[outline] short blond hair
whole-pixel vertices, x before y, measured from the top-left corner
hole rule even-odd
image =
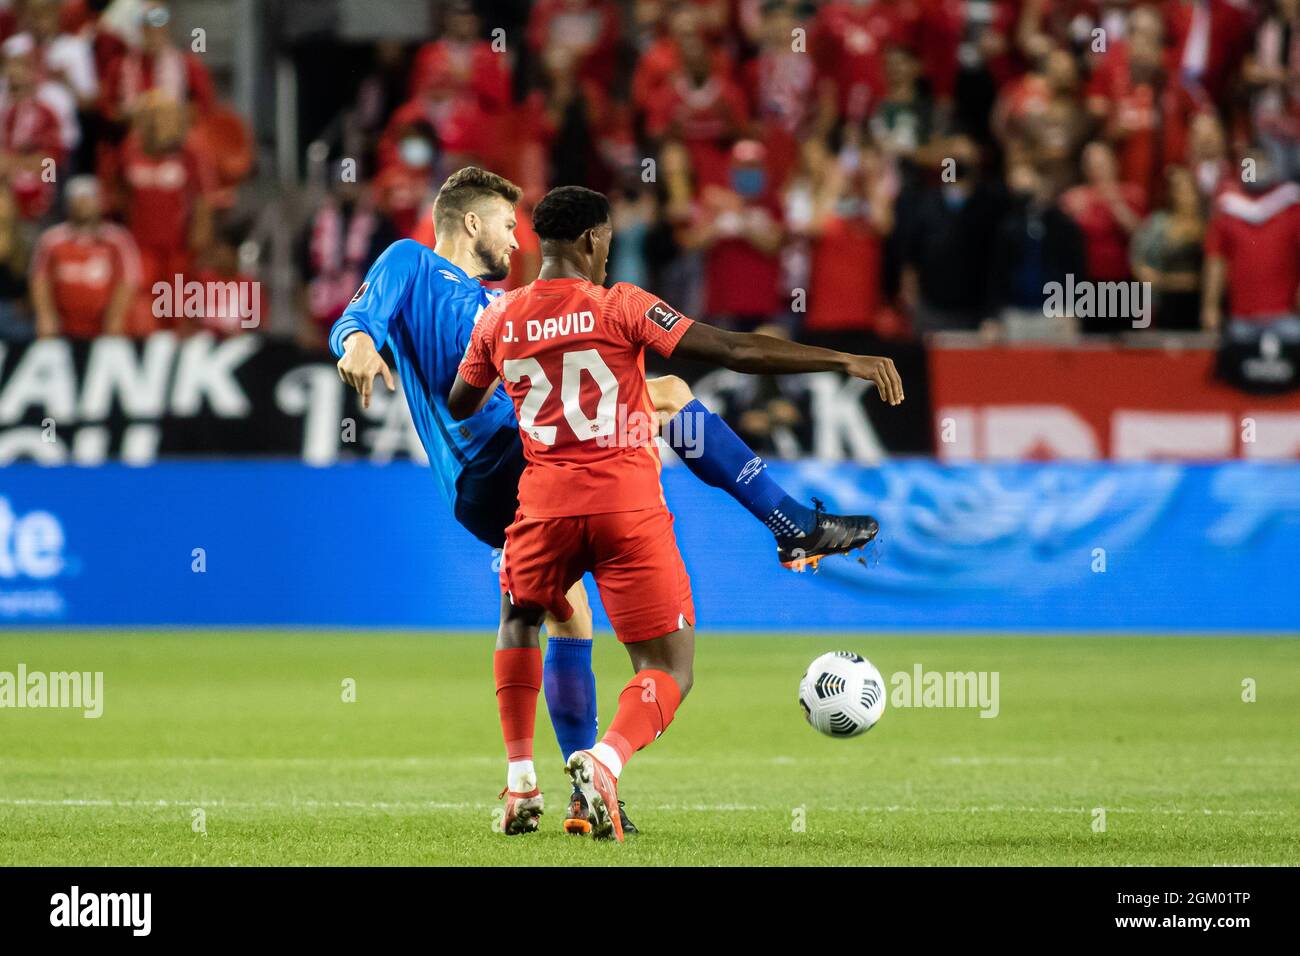
[[[521,188],[506,178],[476,166],[467,166],[453,173],[444,183],[438,193],[433,206],[434,227],[440,232],[463,219],[464,215],[485,199],[499,197],[506,200],[513,206],[519,202],[522,196]]]

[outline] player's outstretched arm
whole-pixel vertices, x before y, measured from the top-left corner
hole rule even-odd
[[[395,391],[395,385],[391,371],[378,352],[370,335],[362,331],[354,331],[344,341],[344,354],[337,364],[337,369],[342,380],[357,391],[365,408],[369,407],[375,376],[382,376],[389,392]]]
[[[458,374],[449,394],[447,402],[448,411],[455,420],[463,420],[470,417],[479,411],[486,402],[495,387],[496,381],[484,387],[472,385]]]
[[[856,355],[818,347],[809,346],[762,334],[730,332],[696,321],[683,335],[673,352],[674,356],[696,359],[743,373],[766,374],[837,371],[875,383],[882,400],[897,406],[904,398],[902,382],[892,360],[885,357]]]

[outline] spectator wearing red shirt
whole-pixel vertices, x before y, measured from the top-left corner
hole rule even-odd
[[[539,58],[546,50],[558,47],[568,47],[574,55],[580,77],[594,81],[607,88],[612,87],[615,77],[620,36],[620,19],[617,6],[610,0],[539,0],[532,9],[527,29],[526,41],[533,55]]]
[[[811,241],[811,267],[806,315],[801,329],[808,332],[881,331],[889,329],[881,320],[882,266],[882,244],[895,225],[893,207],[897,181],[889,176],[879,151],[871,147],[844,151],[837,157],[826,157],[814,171],[812,215],[804,230]]]
[[[913,31],[913,39],[909,47],[915,54],[930,85],[931,96],[945,104],[954,97],[962,62],[960,52],[963,40],[968,30],[969,0],[921,0]],[[993,21],[980,28],[994,30],[1001,26],[999,12],[995,8]]]
[[[502,135],[502,125],[508,117],[509,102],[497,100],[458,78],[454,60],[445,57],[425,62],[425,76],[413,96],[394,111],[377,146],[376,162],[381,174],[390,166],[402,162],[411,163],[399,154],[400,143],[413,127],[427,127],[433,131],[435,148],[442,155],[452,157],[448,164],[453,168],[463,165],[472,157],[481,157],[483,161],[497,168],[509,160],[511,137]]]
[[[31,262],[31,294],[36,314],[36,330],[39,337],[61,336],[80,338],[122,334],[126,328],[126,319],[140,280],[140,265],[135,243],[125,228],[101,219],[102,205],[98,181],[88,175],[72,178],[67,187],[69,221],[47,229],[39,239]]]
[[[411,69],[409,95],[415,98],[432,85],[448,85],[455,94],[471,94],[483,109],[495,112],[503,111],[509,103],[511,82],[508,57],[493,50],[491,42],[481,38],[481,23],[472,5],[464,0],[458,0],[447,9],[444,36],[423,45],[416,54]]]
[[[1163,73],[1163,54],[1159,38],[1146,32],[1135,32],[1123,46],[1111,55],[1115,68],[1095,73],[1087,88],[1089,112],[1102,122],[1105,136],[1116,148],[1122,181],[1140,187],[1146,196],[1154,196],[1161,192],[1161,174],[1165,165],[1162,115],[1168,111],[1174,94],[1167,90]],[[1109,82],[1097,83],[1100,76]]]
[[[812,30],[812,49],[818,70],[823,128],[829,128],[829,118],[837,117],[855,122],[868,118],[885,91],[884,52],[891,44],[914,46],[919,12],[915,3],[905,1],[889,4],[859,0],[833,0],[820,8],[814,20]]]
[[[1230,338],[1240,341],[1256,341],[1264,330],[1274,331],[1285,339],[1300,342],[1300,320],[1297,316],[1297,294],[1300,289],[1300,185],[1280,181],[1274,164],[1263,148],[1246,154],[1255,164],[1255,180],[1225,189],[1218,197],[1206,236],[1206,253],[1202,305],[1202,324],[1209,331],[1223,327],[1222,301],[1226,286],[1229,320],[1226,331]]]
[[[34,40],[42,71],[51,80],[65,85],[75,98],[77,109],[87,111],[93,108],[98,98],[98,83],[92,46],[88,36],[80,32],[63,32],[61,28],[61,9],[59,0],[28,0],[24,12],[24,21]]]
[[[4,94],[0,99],[0,173],[13,191],[21,217],[28,220],[39,219],[50,210],[56,195],[57,173],[64,163],[65,153],[60,118],[39,95],[37,69],[30,38],[20,34],[5,42],[3,72]]]
[[[762,145],[749,139],[735,143],[730,166],[730,187],[707,186],[696,203],[695,219],[686,232],[684,245],[705,252],[706,314],[726,324],[750,328],[788,310],[780,291],[780,252],[784,236],[783,218],[765,167],[766,154]]]
[[[750,100],[750,111],[759,125],[763,141],[768,150],[769,164],[778,184],[784,183],[799,161],[799,138],[806,133],[811,123],[815,98],[815,65],[807,50],[794,50],[792,42],[793,30],[807,26],[798,19],[790,6],[779,5],[769,10],[762,23],[759,51],[745,66],[743,73],[745,88]]]
[[[21,33],[9,38],[3,45],[4,56],[8,59],[23,59],[28,61],[35,76],[35,98],[53,112],[58,119],[62,145],[66,154],[76,149],[81,139],[81,131],[77,111],[77,100],[70,88],[62,82],[52,78],[35,39],[28,33]],[[0,104],[7,100],[8,94],[7,84],[0,84]]]
[[[141,10],[140,49],[130,49],[112,62],[103,78],[101,109],[109,119],[128,119],[141,104],[141,96],[154,90],[177,102],[192,104],[201,115],[210,112],[216,103],[214,88],[208,69],[196,55],[175,45],[170,35],[171,12],[167,5],[157,2],[146,2]]]
[[[185,111],[180,104],[155,91],[138,103],[131,133],[123,143],[115,171],[127,225],[140,250],[145,293],[158,282],[170,284],[189,270],[194,254],[205,248],[211,233],[211,211],[206,195],[212,187],[210,174],[202,158],[185,144]],[[151,309],[143,324],[156,322]]]
[[[433,191],[433,181],[438,162],[437,135],[425,120],[413,119],[393,131],[394,147],[390,156],[382,163],[372,185],[376,207],[392,221],[400,236],[409,237],[418,225],[420,211]]]
[[[1094,282],[1125,281],[1131,278],[1129,238],[1140,225],[1146,210],[1146,198],[1142,189],[1134,184],[1121,182],[1118,177],[1118,166],[1113,150],[1105,142],[1095,141],[1085,147],[1082,162],[1085,183],[1065,191],[1061,199],[1062,207],[1084,233],[1088,279]]]
[[[683,42],[703,41],[708,46],[708,35],[700,9],[693,4],[680,4],[673,7],[666,17],[662,33],[638,57],[632,79],[632,104],[641,116],[648,116],[660,91],[671,83],[683,69],[681,50]],[[730,58],[722,46],[709,46],[714,60],[713,73],[728,74],[732,66]]]
[[[400,107],[389,130],[421,119],[437,130],[440,150],[455,154],[474,154],[492,168],[499,168],[509,161],[511,138],[506,127],[511,105],[510,59],[504,52],[493,51],[491,42],[481,39],[481,23],[471,4],[459,0],[447,11],[444,35],[420,48],[415,57],[409,84],[410,99]],[[379,160],[381,168],[392,162],[392,141],[389,137],[383,145]]]
[[[1237,73],[1251,42],[1252,17],[1245,0],[1167,0],[1165,7],[1166,28],[1173,54],[1174,66],[1184,83],[1202,90],[1211,101],[1220,105],[1225,101],[1233,78]]]
[[[712,185],[726,188],[730,179],[729,152],[732,145],[743,133],[748,121],[747,108],[743,92],[727,73],[718,69],[716,60],[701,36],[693,34],[681,38],[679,44],[683,70],[653,96],[646,125],[647,134],[657,139],[680,140],[689,152],[697,189]]]

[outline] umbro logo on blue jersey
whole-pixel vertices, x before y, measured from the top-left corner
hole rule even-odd
[[[459,283],[459,279],[456,275],[445,269],[438,269],[439,273],[446,278],[451,281]]]

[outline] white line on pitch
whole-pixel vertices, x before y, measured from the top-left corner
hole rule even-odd
[[[490,803],[423,801],[338,801],[304,800],[281,801],[171,800],[147,800],[0,798],[0,806],[123,808],[165,809],[170,808],[217,807],[233,809],[303,809],[428,810],[470,810],[491,807]],[[923,807],[899,805],[866,805],[853,807],[806,807],[812,813],[903,813],[936,814],[1018,813],[1091,814],[1091,808],[1082,807],[986,806],[956,807]],[[1176,815],[1254,816],[1292,816],[1290,811],[1261,809],[1161,808],[1106,807],[1108,813]],[[725,803],[721,804],[662,804],[649,809],[662,812],[729,812],[784,811],[783,807],[746,804]]]

